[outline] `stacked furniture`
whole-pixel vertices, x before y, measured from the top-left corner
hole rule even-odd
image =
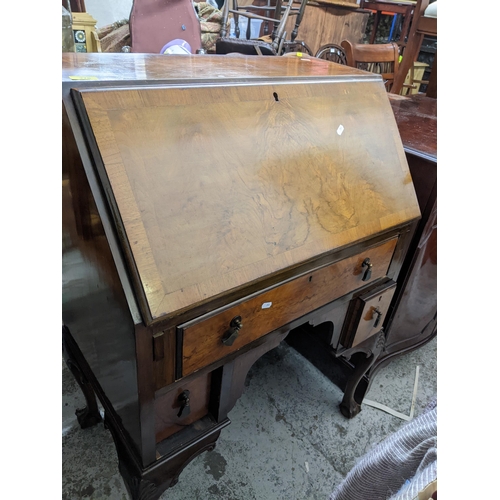
[[[424,37],[428,37],[437,38],[437,2],[431,3],[427,0],[417,0],[406,47],[403,53],[403,57],[401,63],[399,73],[396,77],[391,91],[396,94],[399,94],[404,85],[406,77],[413,67],[414,63],[418,58]],[[420,81],[419,83],[427,84],[426,96],[430,97],[437,98],[437,50],[436,52],[429,77],[429,81]],[[414,83],[412,78],[409,83]]]

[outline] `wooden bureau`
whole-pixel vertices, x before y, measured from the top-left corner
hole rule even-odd
[[[255,361],[303,324],[340,324],[334,335],[341,339],[340,357],[358,351],[374,357],[385,343],[384,322],[420,210],[397,125],[380,76],[314,59],[210,56],[163,56],[132,54],[63,54],[63,290],[63,353],[85,396],[88,406],[76,414],[83,428],[100,421],[95,394],[105,409],[105,421],[115,440],[121,473],[133,499],[155,499],[176,482],[184,466],[202,451],[213,449],[222,428],[229,424],[228,414],[242,392],[246,374]],[[343,406],[351,406],[358,380],[353,377]]]

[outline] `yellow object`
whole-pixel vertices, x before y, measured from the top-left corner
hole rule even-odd
[[[297,57],[302,57],[303,54],[301,52],[297,52],[296,56],[297,54]]]
[[[96,27],[96,20],[89,14],[85,12],[76,12],[72,14],[73,19],[73,23],[72,27],[75,46],[75,52],[101,52],[101,48],[99,40],[97,36]]]
[[[69,79],[74,80],[90,80],[94,81],[99,79],[98,78],[94,76],[69,76]]]
[[[420,86],[423,81],[423,77],[425,70],[429,65],[425,63],[416,61],[413,66],[409,71],[405,79],[404,84],[414,85],[416,88],[407,88],[403,87],[400,95],[405,95],[416,94],[419,92]]]

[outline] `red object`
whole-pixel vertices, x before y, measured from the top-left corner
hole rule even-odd
[[[175,39],[184,39],[189,45],[194,53],[201,48],[201,26],[191,0],[134,0],[130,17],[131,51],[135,53],[150,53],[159,54],[161,50],[166,44]]]

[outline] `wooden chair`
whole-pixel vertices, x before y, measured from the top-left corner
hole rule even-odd
[[[295,24],[290,36],[290,42],[292,43],[297,42],[296,39],[298,32],[299,27],[304,15],[305,9],[307,4],[307,0],[295,0],[299,4],[299,8],[292,8],[291,16],[295,16]],[[305,42],[298,42],[304,45],[306,45]]]
[[[373,20],[373,24],[369,42],[371,44],[375,43],[378,28],[382,15],[386,15],[401,16],[403,17],[403,21],[399,38],[397,42],[401,51],[404,50],[409,32],[412,17],[415,6],[415,1],[400,0],[396,2],[392,0],[361,0],[360,8],[372,11],[374,15]],[[392,41],[390,37],[388,41]]]
[[[344,49],[340,46],[336,44],[330,43],[322,46],[317,52],[315,57],[333,62],[340,64],[347,65],[347,60],[346,55]]]
[[[404,50],[400,68],[391,90],[392,93],[399,93],[403,87],[405,79],[408,73],[412,68],[419,55],[424,36],[428,36],[437,37],[437,17],[431,17],[425,16],[425,11],[430,3],[429,0],[418,0],[415,7],[407,44]],[[437,52],[436,52],[430,75],[429,81],[421,81],[420,83],[428,84],[426,96],[436,98],[437,96]]]
[[[244,11],[267,18],[268,20],[263,20],[260,29],[259,37],[265,37],[272,34],[275,35],[276,27],[276,20],[280,18],[279,9],[280,5],[277,6],[277,0],[253,0],[250,4],[248,0],[239,0],[235,2],[231,0],[233,6],[233,10]],[[302,18],[306,3],[301,0],[294,0],[289,14],[289,18],[296,16],[296,22],[297,26],[292,30],[291,41],[295,40],[297,34],[298,26]],[[233,13],[236,36],[240,37],[238,18],[238,14]],[[246,39],[250,39],[250,31],[249,24],[258,19],[254,16],[253,20],[249,20],[247,26]],[[294,6],[295,3],[300,3],[300,9]],[[280,0],[281,6],[283,10],[283,0]],[[223,2],[221,9],[225,6]],[[268,21],[271,17],[273,21]],[[241,1],[241,5],[237,2]]]
[[[308,0],[300,0],[300,7],[293,7],[294,0],[277,0],[274,6],[269,1],[267,5],[254,5],[238,6],[237,0],[226,0],[223,7],[221,36],[216,45],[216,54],[240,53],[251,55],[281,55],[301,43],[295,40],[300,23]],[[266,32],[272,26],[272,33],[256,39],[251,37],[250,24],[251,20],[258,20],[262,21]],[[289,41],[286,40],[285,26],[290,16],[296,16],[296,22]],[[236,38],[227,36],[227,27],[230,13],[234,18]],[[248,19],[247,27],[244,39],[240,37],[239,20],[240,16]],[[264,11],[270,15],[264,16],[256,13]],[[232,8],[228,7],[231,1]],[[274,13],[273,18],[269,13]]]
[[[348,66],[376,73],[381,74],[387,90],[390,91],[399,69],[399,48],[397,44],[393,42],[386,44],[359,44],[353,43],[347,40],[342,40],[341,46],[345,52]]]

